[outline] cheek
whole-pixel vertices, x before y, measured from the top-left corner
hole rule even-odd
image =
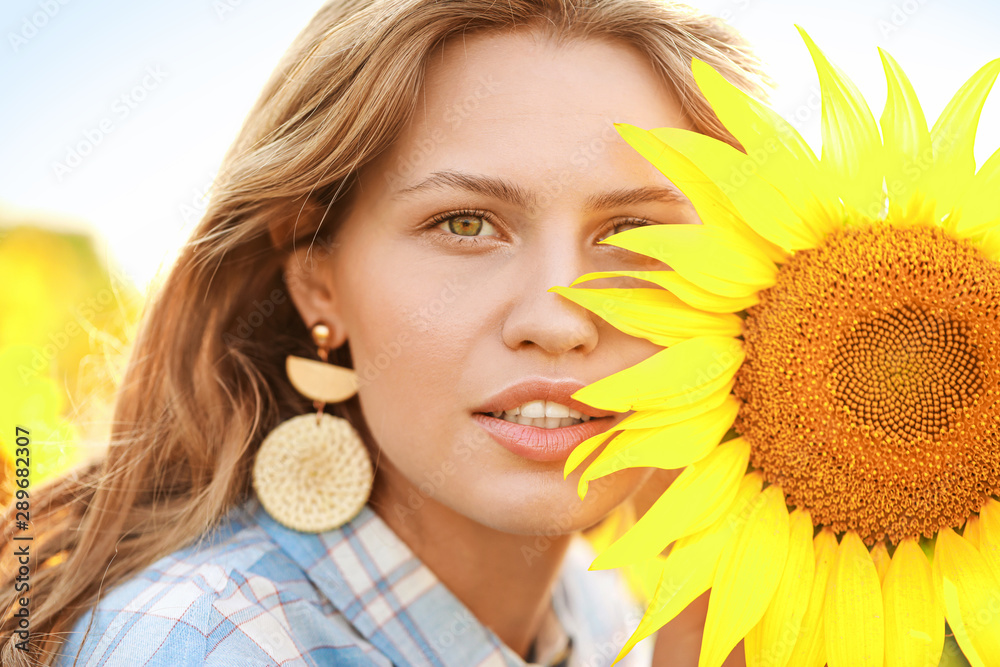
[[[420,453],[421,462],[437,458],[449,447],[447,434],[457,428],[456,417],[466,407],[461,394],[463,368],[476,362],[472,351],[483,334],[483,314],[474,310],[475,300],[463,299],[463,291],[451,278],[428,271],[413,271],[402,277],[389,270],[376,270],[377,265],[400,266],[400,260],[367,261],[368,268],[360,273],[365,278],[352,280],[342,304],[352,357],[360,386],[359,397],[366,420],[377,443],[401,468],[405,468],[405,459]]]
[[[372,309],[360,317],[350,340],[353,362],[359,377],[361,402],[377,423],[394,414],[394,421],[409,422],[423,414],[434,412],[444,405],[441,390],[448,386],[449,376],[454,374],[455,363],[461,358],[457,345],[451,344],[437,331],[428,327],[420,329],[413,327],[414,321],[419,315],[399,305],[383,302],[385,307]]]

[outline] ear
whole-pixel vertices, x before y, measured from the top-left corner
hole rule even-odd
[[[320,245],[312,245],[294,250],[284,262],[284,277],[289,294],[307,329],[321,321],[329,325],[331,333],[329,344],[331,349],[336,349],[345,342],[347,335],[333,281],[333,273],[331,269],[332,251]]]

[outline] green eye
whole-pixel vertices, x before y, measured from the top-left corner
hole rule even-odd
[[[450,219],[447,223],[449,231],[459,235],[468,236],[477,236],[484,226],[484,222],[475,216],[463,216],[465,215]]]
[[[488,213],[470,210],[468,211],[458,211],[438,216],[435,219],[437,227],[447,232],[449,236],[467,237],[498,236],[495,228],[488,220]]]

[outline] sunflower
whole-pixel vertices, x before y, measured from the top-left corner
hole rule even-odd
[[[1000,303],[1000,150],[977,171],[972,149],[981,110],[1000,69],[1000,60],[991,61],[960,88],[930,131],[912,86],[895,60],[880,50],[888,84],[886,108],[877,123],[861,93],[800,28],[818,72],[822,93],[822,156],[818,158],[793,127],[770,108],[740,91],[704,62],[692,63],[696,82],[742,149],[701,134],[673,128],[647,130],[616,123],[620,135],[685,193],[699,214],[702,225],[653,225],[627,230],[603,241],[662,261],[673,270],[588,273],[569,286],[551,288],[623,330],[666,347],[643,362],[582,388],[574,397],[598,408],[633,412],[610,432],[580,443],[566,463],[566,476],[605,445],[580,476],[581,497],[589,481],[628,467],[686,468],[644,516],[598,555],[592,570],[659,560],[662,572],[647,611],[617,659],[711,588],[699,666],[718,667],[742,639],[749,666],[937,666],[948,626],[972,665],[1000,666]],[[599,278],[624,278],[650,287],[587,289],[576,284]]]

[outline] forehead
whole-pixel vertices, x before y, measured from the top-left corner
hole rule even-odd
[[[609,126],[611,122],[625,122],[652,127],[678,124],[680,111],[675,95],[657,75],[651,64],[635,47],[623,42],[593,38],[558,41],[536,29],[506,33],[488,32],[450,39],[428,62],[424,88],[410,130],[441,128],[458,137],[462,128],[477,123],[504,123],[499,127],[542,125],[551,130],[553,125],[581,124]]]
[[[393,177],[379,180],[397,186],[389,190],[399,191],[435,171],[454,169],[480,173],[503,173],[515,179],[560,178],[571,172],[572,178],[645,175],[642,180],[653,182],[666,180],[619,137],[612,123],[623,122],[643,127],[689,127],[674,93],[640,51],[626,43],[600,37],[558,42],[540,31],[522,30],[508,33],[488,32],[455,37],[445,42],[429,59],[424,83],[410,122],[390,149],[372,167]]]

